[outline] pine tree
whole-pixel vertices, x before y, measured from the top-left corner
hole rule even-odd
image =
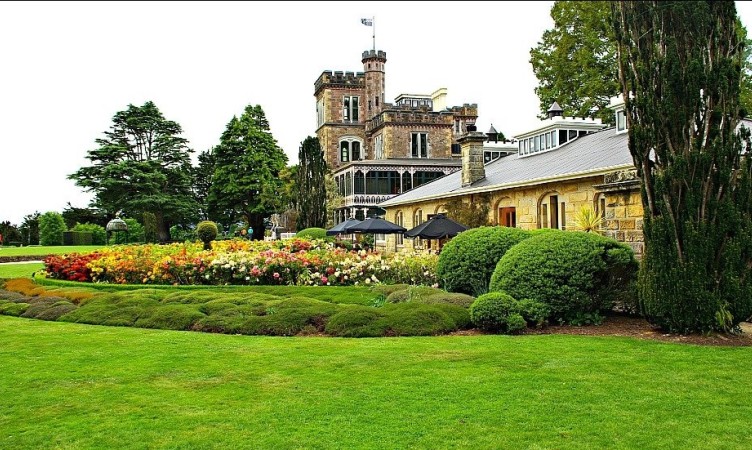
[[[734,2],[724,1],[663,2],[620,1],[613,4],[613,21],[618,47],[620,85],[626,100],[629,130],[629,147],[642,182],[645,248],[639,279],[639,292],[642,309],[650,321],[669,331],[682,333],[698,331],[731,330],[752,314],[752,245],[750,155],[742,151],[742,140],[737,132],[743,45],[738,30]]]
[[[326,201],[327,197],[325,178],[328,170],[320,143],[318,138],[309,136],[301,144],[299,151],[299,163],[297,173],[297,202],[298,216],[296,222],[297,230],[316,227],[321,228],[326,227],[327,219]]]

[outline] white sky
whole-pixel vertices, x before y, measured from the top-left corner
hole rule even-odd
[[[509,137],[524,131],[537,121],[538,100],[533,91],[537,83],[529,61],[529,51],[553,23],[549,14],[553,2],[346,2],[0,2],[0,219],[20,224],[25,214],[63,210],[67,203],[85,208],[92,197],[65,177],[88,163],[86,153],[110,126],[115,112],[152,100],[167,119],[180,123],[195,155],[217,144],[226,124],[249,104],[262,105],[273,134],[293,165],[297,162],[298,145],[306,136],[315,135],[316,116],[313,84],[323,70],[362,71],[361,53],[372,48],[372,28],[361,24],[360,18],[375,16],[376,48],[387,52],[386,97],[391,102],[400,93],[429,94],[439,87],[448,88],[448,105],[479,104],[478,129],[485,132],[491,124]],[[752,3],[736,2],[743,23],[752,24]]]

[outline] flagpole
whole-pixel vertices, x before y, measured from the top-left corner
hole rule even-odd
[[[373,31],[372,29],[373,35],[373,48],[374,52],[376,51],[375,38],[375,16],[372,16],[372,25]]]

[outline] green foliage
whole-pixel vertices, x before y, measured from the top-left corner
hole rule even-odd
[[[296,233],[296,237],[311,239],[324,239],[331,240],[331,238],[326,235],[326,229],[321,228],[312,227],[314,228],[307,228],[300,231]]]
[[[18,302],[9,302],[0,300],[0,315],[19,316],[22,314],[28,309],[29,305],[28,303]]]
[[[4,221],[0,223],[0,234],[2,237],[3,245],[10,245],[9,242],[16,242],[23,243],[23,237],[18,227],[10,223],[10,221]]]
[[[467,311],[460,307],[452,305],[404,304],[387,304],[378,309],[358,306],[349,307],[333,315],[326,326],[326,332],[334,336],[347,337],[411,336],[443,334],[467,326],[468,320]]]
[[[88,151],[87,158],[91,164],[68,176],[86,191],[95,194],[94,206],[111,214],[121,210],[128,216],[138,217],[145,212],[152,212],[156,216],[159,241],[169,240],[168,224],[185,222],[192,219],[198,207],[191,193],[191,165],[188,141],[180,136],[182,129],[176,122],[166,120],[153,102],[149,101],[142,106],[128,105],[127,110],[116,113],[109,131],[104,132],[105,137],[96,139],[97,148]]]
[[[327,222],[325,227],[328,229],[334,226],[334,216],[333,212],[342,206],[344,202],[343,198],[338,189],[337,185],[331,172],[328,172],[325,176],[326,198],[326,212]]]
[[[211,250],[211,242],[217,238],[218,233],[218,229],[216,223],[212,221],[202,221],[197,224],[196,230],[196,234],[199,239],[204,243],[204,250]]]
[[[607,106],[611,98],[619,93],[616,58],[616,49],[613,29],[610,25],[610,1],[591,1],[585,2],[560,0],[555,2],[551,10],[554,27],[545,31],[539,43],[530,50],[530,62],[540,85],[534,89],[540,100],[541,118],[545,118],[547,111],[554,101],[558,102],[566,116],[593,116],[603,119],[604,123],[614,123],[614,115]]]
[[[69,201],[67,205],[63,210],[62,215],[69,230],[70,229],[74,228],[77,224],[86,223],[96,224],[104,227],[107,222],[107,217],[102,211],[91,208],[81,208],[73,207]]]
[[[388,303],[399,303],[412,302],[421,303],[427,298],[434,295],[445,294],[443,290],[427,286],[407,286],[405,289],[392,291],[386,298]]]
[[[642,183],[645,248],[639,276],[639,295],[642,308],[648,320],[667,331],[683,333],[732,330],[752,312],[752,156],[743,150],[742,139],[749,141],[748,130],[737,131],[742,81],[744,34],[740,29],[734,2],[617,2],[613,7],[619,53],[622,92],[632,94],[626,97],[630,150]]]
[[[172,304],[156,307],[152,309],[145,309],[136,321],[134,325],[138,327],[179,330],[189,330],[195,322],[204,317],[205,315],[199,311],[197,307],[193,305]]]
[[[63,232],[67,230],[64,220],[61,214],[56,212],[50,211],[40,216],[39,221],[39,225],[40,241],[41,245],[46,245],[54,246],[63,244]]]
[[[459,292],[472,295],[477,295],[487,292],[490,279],[498,261],[513,246],[529,237],[529,232],[516,228],[502,227],[482,227],[465,231],[457,235],[444,246],[440,255],[437,267],[437,275],[444,289],[453,292]]]
[[[490,194],[486,193],[474,194],[474,201],[465,202],[462,197],[454,197],[444,205],[447,217],[469,228],[475,228],[489,225],[490,199]]]
[[[297,193],[295,203],[298,213],[296,225],[296,229],[319,228],[326,227],[327,221],[326,201],[327,197],[325,178],[328,170],[320,143],[317,137],[308,136],[301,144],[298,156],[298,161],[296,189]]]
[[[426,296],[419,301],[428,304],[445,304],[459,306],[468,309],[475,300],[475,298],[469,295],[460,293],[452,293],[443,292]]]
[[[474,325],[482,330],[492,332],[499,332],[511,334],[525,328],[526,323],[520,314],[520,310],[518,302],[511,296],[504,292],[491,292],[479,296],[470,307],[470,317]]]
[[[91,232],[81,231],[63,231],[63,245],[72,246],[93,245],[93,235]]]
[[[106,231],[104,227],[100,225],[92,223],[78,223],[70,230],[77,232],[86,232],[91,233],[92,237],[92,245],[105,245],[106,241]]]
[[[120,244],[131,243],[143,243],[145,238],[144,228],[136,219],[130,218],[122,218],[128,227],[128,233],[121,232],[115,233],[114,243]]]
[[[198,165],[191,168],[191,172],[193,180],[192,187],[194,198],[199,206],[199,217],[203,219],[209,219],[209,210],[208,197],[212,183],[216,160],[213,153],[213,148],[198,154]]]
[[[239,215],[244,217],[246,222],[254,231],[253,239],[261,239],[264,231],[264,219],[282,209],[281,198],[282,182],[279,177],[287,162],[287,157],[272,135],[263,110],[259,105],[247,105],[240,118],[233,117],[222,134],[220,142],[213,150],[215,161],[215,168],[208,194],[207,201],[211,217],[229,217],[231,223]]]
[[[503,291],[517,298],[528,298],[549,305],[552,319],[568,321],[579,313],[591,313],[611,309],[620,292],[635,278],[638,266],[631,249],[625,244],[591,233],[574,231],[564,232],[541,233],[514,246],[500,260],[492,276],[490,286],[490,291]]]
[[[19,228],[19,230],[22,236],[22,242],[26,245],[37,245],[40,243],[39,228],[39,219],[41,215],[37,210],[35,213],[24,216],[23,222]]]
[[[599,233],[603,225],[603,217],[597,213],[591,206],[583,206],[575,216],[574,220],[576,229],[581,231]]]
[[[544,303],[531,299],[523,299],[518,301],[518,306],[521,316],[526,320],[527,326],[531,327],[540,328],[547,324],[548,318],[551,314],[550,308]]]

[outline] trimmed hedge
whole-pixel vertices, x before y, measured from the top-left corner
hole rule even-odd
[[[211,242],[217,238],[218,232],[218,228],[216,223],[212,221],[202,221],[197,224],[196,231],[197,236],[204,244],[204,250],[211,250]]]
[[[296,233],[295,237],[313,239],[330,239],[332,238],[326,235],[326,230],[322,228],[313,227],[311,228],[307,228],[300,231]]]
[[[531,233],[522,229],[498,226],[496,227],[482,227],[470,229],[459,234],[451,240],[444,246],[440,255],[437,267],[437,276],[444,289],[453,292],[458,292],[475,296],[488,292],[489,282],[498,262],[507,251],[515,245],[530,237]]]
[[[541,233],[522,242],[510,249],[498,263],[491,279],[490,291],[503,291],[517,298],[529,298],[550,306],[550,318],[568,322],[585,314],[612,309],[614,302],[623,300],[623,293],[636,278],[638,264],[630,247],[615,240],[592,233],[573,231],[567,232]]]
[[[525,328],[526,323],[520,312],[519,303],[510,295],[504,292],[491,292],[478,297],[470,308],[470,317],[473,323],[480,329],[485,331],[494,332],[513,333]]]

